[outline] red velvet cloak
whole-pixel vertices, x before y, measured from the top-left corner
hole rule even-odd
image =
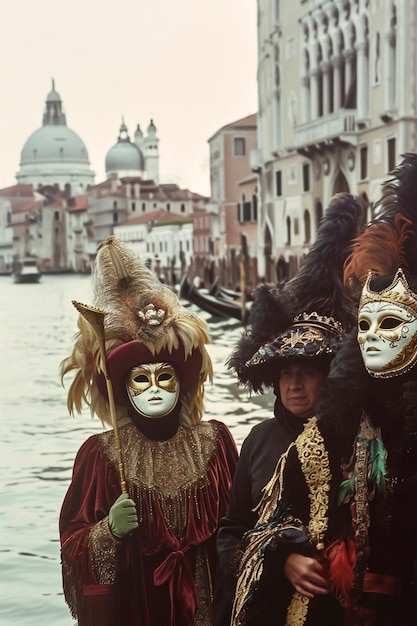
[[[146,626],[208,626],[211,622],[212,583],[216,561],[215,536],[219,520],[227,511],[231,484],[237,460],[237,450],[230,433],[223,423],[212,420],[190,428],[180,427],[176,436],[165,442],[148,441],[131,423],[121,427],[119,431],[129,495],[136,502],[140,527],[128,537],[120,541],[113,537],[108,527],[108,512],[120,493],[114,445],[114,431],[92,436],[82,445],[75,460],[72,480],[63,503],[60,519],[64,594],[72,614],[78,621],[79,626],[127,626],[139,624]]]

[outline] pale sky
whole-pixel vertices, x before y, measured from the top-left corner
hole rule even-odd
[[[152,117],[160,140],[160,182],[175,182],[181,186],[203,194],[209,194],[209,153],[207,141],[218,129],[257,110],[256,65],[257,61],[256,0],[123,0],[112,3],[100,0],[0,0],[0,62],[1,84],[0,111],[0,189],[15,184],[15,175],[19,168],[21,150],[28,136],[41,126],[45,101],[53,80],[63,102],[68,127],[77,133],[85,143],[97,184],[105,179],[105,155],[116,141],[123,116],[132,140],[138,122],[144,133]]]

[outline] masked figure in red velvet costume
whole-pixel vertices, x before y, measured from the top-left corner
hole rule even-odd
[[[204,381],[212,378],[212,365],[205,346],[209,341],[206,325],[200,318],[182,307],[176,295],[159,281],[118,239],[111,237],[99,246],[93,273],[94,307],[74,303],[80,311],[76,341],[71,355],[62,363],[62,375],[72,372],[74,376],[68,395],[68,406],[71,413],[88,404],[92,413],[114,428],[90,437],[80,448],[75,461],[72,480],[63,503],[60,520],[64,593],[72,614],[81,626],[188,626],[211,625],[212,584],[216,562],[215,537],[219,519],[227,510],[231,483],[237,459],[236,447],[228,429],[219,421],[202,421]],[[101,331],[91,321],[91,316],[102,315]]]

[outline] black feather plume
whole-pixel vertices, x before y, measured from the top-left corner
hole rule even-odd
[[[235,370],[242,383],[251,385],[249,381],[240,378],[244,365],[262,345],[273,339],[291,325],[295,316],[303,312],[317,311],[321,315],[332,316],[342,323],[343,327],[347,330],[356,324],[356,311],[350,292],[343,284],[343,267],[350,249],[351,242],[363,226],[365,213],[365,203],[354,195],[343,193],[333,197],[319,226],[316,241],[312,246],[303,264],[295,276],[280,289],[268,287],[264,285],[255,290],[254,298],[248,322],[248,329],[242,337],[227,362],[228,367]]]

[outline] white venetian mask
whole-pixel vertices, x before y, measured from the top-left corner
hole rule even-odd
[[[369,274],[363,290],[358,315],[358,342],[360,346],[364,363],[368,372],[375,377],[387,378],[400,375],[408,371],[417,362],[417,298],[415,293],[410,290],[403,271],[399,269],[390,285],[378,292],[370,289],[371,274]]]
[[[169,363],[149,363],[136,366],[131,370],[126,379],[126,386],[129,398],[134,408],[139,414],[150,418],[161,417],[168,414],[177,404],[180,390],[180,383],[174,368]]]

